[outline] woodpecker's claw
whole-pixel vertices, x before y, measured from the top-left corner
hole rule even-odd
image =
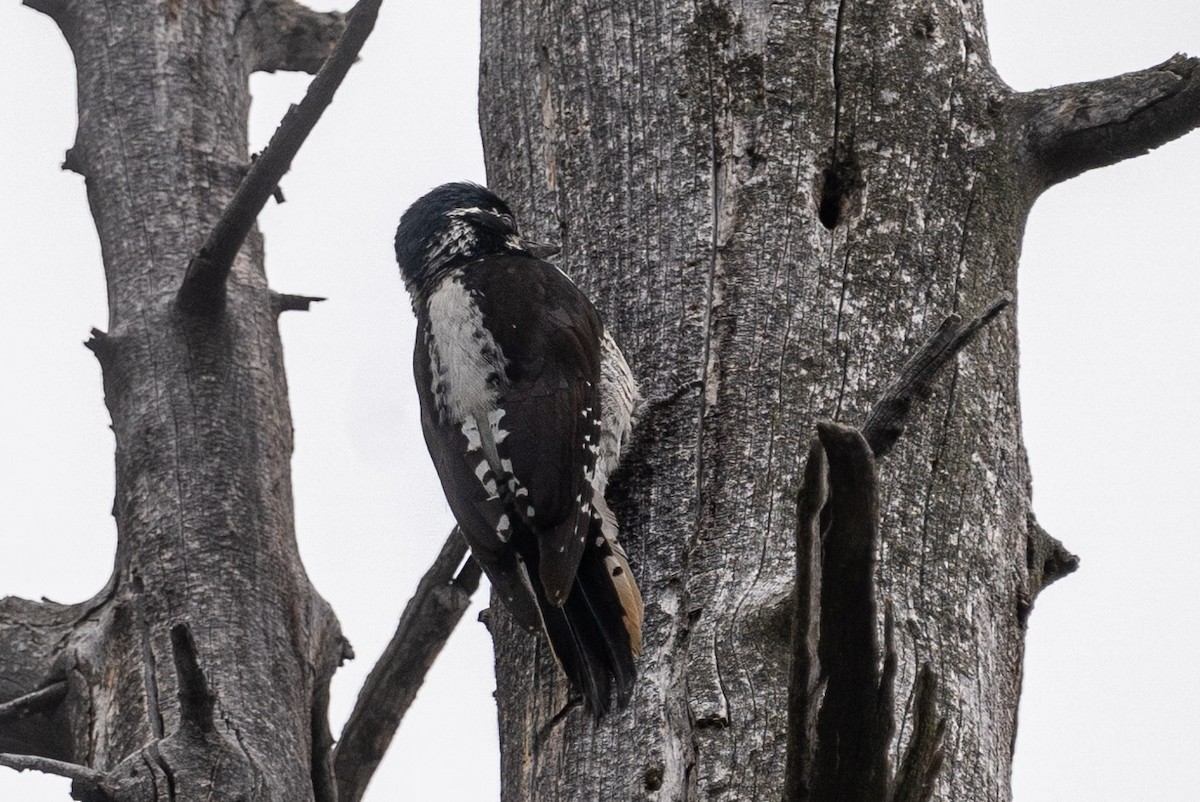
[[[531,255],[539,259],[547,259],[561,252],[561,246],[557,244],[537,242],[529,240],[524,240],[524,249]]]

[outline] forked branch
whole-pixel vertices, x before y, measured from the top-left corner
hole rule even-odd
[[[234,260],[263,207],[274,192],[280,180],[289,170],[294,157],[330,102],[374,27],[381,0],[359,0],[350,13],[348,25],[333,52],[314,78],[301,102],[289,109],[266,148],[253,162],[230,203],[188,267],[178,297],[179,305],[190,315],[214,316],[223,310],[227,282]]]

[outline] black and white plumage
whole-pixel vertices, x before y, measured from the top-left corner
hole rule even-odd
[[[605,500],[605,489],[630,435],[640,394],[626,362],[588,299],[559,269],[538,257],[539,248],[521,237],[509,206],[487,189],[467,182],[435,188],[405,211],[396,233],[396,256],[418,320],[414,367],[426,441],[450,505],[474,555],[520,625],[545,632],[560,665],[595,716],[607,711],[614,683],[618,702],[627,703],[636,674],[634,659],[641,650],[642,599],[619,541],[616,519]]]

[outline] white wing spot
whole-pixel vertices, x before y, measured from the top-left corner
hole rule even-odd
[[[479,431],[474,417],[469,415],[462,425],[461,430],[468,442],[467,448],[468,452],[479,450],[481,447],[481,440]]]
[[[497,484],[494,477],[489,477],[490,468],[486,460],[482,460],[477,466],[475,470],[475,474],[488,494],[488,500],[494,500],[499,498],[498,489]]]
[[[491,431],[493,439],[496,443],[502,442],[511,433],[499,426],[500,420],[506,415],[506,409],[498,408],[487,413],[487,418]]]

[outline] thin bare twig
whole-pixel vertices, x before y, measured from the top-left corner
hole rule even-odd
[[[212,316],[223,310],[226,283],[236,256],[260,212],[291,165],[292,160],[332,99],[374,26],[382,0],[359,0],[350,13],[347,27],[333,52],[314,78],[301,102],[289,109],[266,148],[252,164],[231,202],[188,267],[178,297],[179,305],[188,313]]]
[[[337,781],[339,802],[359,802],[399,725],[421,686],[430,667],[469,605],[471,596],[479,585],[481,574],[478,564],[468,556],[465,542],[457,526],[451,533],[433,564],[423,577],[402,615],[394,636],[368,677],[339,739],[334,756],[334,773]],[[456,572],[466,556],[467,562]]]
[[[0,754],[0,766],[4,766],[20,771],[32,770],[64,777],[93,786],[99,786],[105,777],[105,773],[89,767],[63,761],[38,756],[15,754]]]

